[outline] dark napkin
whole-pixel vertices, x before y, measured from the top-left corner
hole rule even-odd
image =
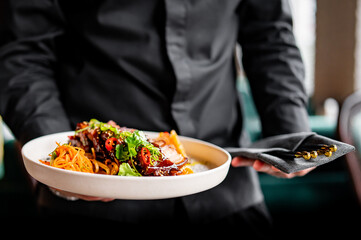
[[[253,159],[258,159],[276,167],[277,168],[286,173],[291,173],[328,163],[350,152],[355,150],[354,146],[322,136],[312,132],[303,132],[299,133],[286,134],[265,138],[252,144],[249,148],[225,148],[230,153],[232,157],[241,156]],[[328,157],[324,155],[319,155],[315,158],[307,160],[302,157],[294,157],[295,152],[301,151],[307,149],[317,150],[321,146],[319,145],[337,145],[337,151],[332,153],[332,156]]]

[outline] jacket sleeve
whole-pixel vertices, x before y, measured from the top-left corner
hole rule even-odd
[[[10,20],[7,26],[11,33],[10,40],[0,48],[0,113],[13,132],[16,138],[23,143],[33,138],[43,135],[61,131],[70,130],[70,123],[61,102],[57,84],[55,78],[56,60],[57,62],[55,47],[54,43],[55,39],[63,34],[61,11],[56,4],[49,0],[10,0],[9,5]]]
[[[292,30],[292,18],[290,8],[287,1],[283,0],[261,1],[263,0],[244,0],[239,9],[240,22],[239,39],[238,39],[242,49],[242,59],[244,70],[249,81],[253,97],[262,122],[262,130],[263,136],[268,136],[286,133],[305,131],[309,131],[308,116],[306,109],[307,101],[307,96],[303,85],[304,75],[304,67],[299,50],[296,46],[294,36]]]

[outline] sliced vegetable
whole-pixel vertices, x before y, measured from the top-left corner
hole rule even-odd
[[[105,143],[105,148],[109,151],[113,150],[115,146],[116,141],[117,143],[117,138],[113,138],[115,137],[111,138],[108,138]]]
[[[151,156],[150,152],[146,147],[142,147],[140,153],[140,159],[145,166],[148,166],[151,162]]]
[[[139,174],[139,172],[134,169],[127,163],[123,163],[119,166],[119,170],[118,175],[121,176],[141,176],[141,174]]]

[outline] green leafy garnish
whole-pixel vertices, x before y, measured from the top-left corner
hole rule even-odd
[[[128,163],[123,163],[119,166],[119,170],[118,175],[121,176],[141,176],[141,175],[136,169],[131,167]]]
[[[57,158],[58,156],[56,152],[56,148],[51,154],[51,160],[53,160]]]
[[[138,130],[132,131],[122,131],[115,127],[107,123],[100,122],[96,119],[91,119],[88,126],[85,129],[93,129],[98,128],[102,132],[107,131],[111,131],[114,135],[111,137],[119,138],[123,140],[125,144],[117,144],[115,147],[115,156],[119,161],[123,162],[119,167],[118,175],[125,176],[141,176],[137,170],[134,164],[134,160],[138,153],[143,148],[147,148],[151,155],[150,165],[154,165],[154,161],[158,161],[161,156],[160,150],[148,141],[146,136],[145,136],[144,132]],[[77,131],[79,132],[85,130],[81,129]]]
[[[126,159],[133,158],[137,156],[137,152],[143,147],[147,148],[151,154],[151,157],[153,161],[155,161],[159,160],[160,154],[159,148],[155,147],[154,145],[147,141],[147,139],[144,133],[144,132],[136,130],[130,135],[125,138],[126,147],[122,149],[121,146],[118,150],[118,152],[116,148],[116,156],[120,156],[119,160],[122,159]]]

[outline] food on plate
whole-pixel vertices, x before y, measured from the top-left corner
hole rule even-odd
[[[161,132],[158,137],[152,138],[147,137],[144,132],[134,129],[118,126],[113,120],[105,123],[92,118],[91,120],[78,123],[74,135],[69,136],[69,142],[62,145],[57,142],[57,147],[50,155],[50,161],[39,160],[43,163],[55,167],[69,170],[92,173],[126,176],[171,176],[189,174],[193,173],[190,167],[189,159],[176,133],[173,129],[170,133],[166,132]]]

